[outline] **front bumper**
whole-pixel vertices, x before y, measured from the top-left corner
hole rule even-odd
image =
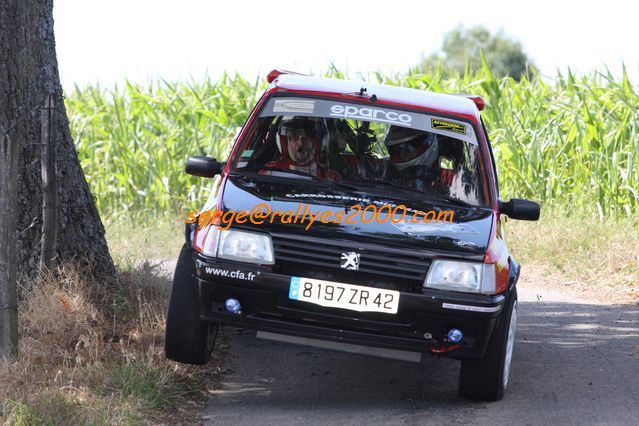
[[[508,294],[492,295],[477,295],[434,290],[423,290],[421,294],[401,292],[397,314],[352,311],[344,309],[329,308],[288,298],[290,276],[270,272],[269,268],[237,262],[208,258],[195,253],[194,258],[200,295],[202,319],[232,326],[250,328],[262,331],[323,340],[415,352],[449,349],[453,346],[446,338],[449,329],[457,328],[463,331],[464,337],[454,350],[444,353],[455,358],[480,358],[485,351],[497,320],[501,314]],[[236,314],[227,312],[223,304],[230,297],[238,299],[242,306],[241,312]]]

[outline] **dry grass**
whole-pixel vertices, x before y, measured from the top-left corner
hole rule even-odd
[[[116,263],[120,265],[143,262],[150,259],[154,262],[169,259],[176,260],[184,240],[184,231],[186,214],[176,213],[171,215],[166,214],[164,220],[148,219],[138,223],[123,220],[107,221],[106,226],[109,247]]]
[[[42,424],[191,424],[198,422],[198,409],[193,409],[194,401],[202,401],[205,380],[210,378],[213,367],[190,367],[167,361],[163,352],[165,310],[169,288],[167,274],[146,261],[134,268],[130,267],[120,272],[117,287],[108,292],[86,280],[71,267],[59,268],[57,275],[32,284],[20,306],[20,360],[0,363],[0,423],[21,425]]]
[[[603,296],[621,296],[628,301],[639,301],[639,222],[637,218],[610,220],[584,213],[570,212],[560,209],[542,209],[542,216],[540,222],[508,221],[509,246],[517,259],[528,269],[536,269],[551,283],[566,285]]]

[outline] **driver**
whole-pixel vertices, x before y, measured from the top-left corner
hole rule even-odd
[[[339,174],[331,170],[325,171],[320,166],[320,153],[322,145],[322,136],[325,125],[320,118],[298,116],[292,117],[284,116],[281,121],[276,136],[276,142],[278,153],[278,158],[265,164],[265,167],[300,171],[315,176],[325,176],[333,180],[339,180]]]
[[[422,191],[426,188],[433,185],[438,176],[439,144],[436,134],[419,130],[403,127],[391,126],[384,141],[390,157],[390,166],[388,172],[392,179],[408,187]]]

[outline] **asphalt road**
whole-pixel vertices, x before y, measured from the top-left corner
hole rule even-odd
[[[247,424],[270,425],[295,424],[493,424],[607,424],[639,425],[639,305],[603,305],[598,302],[580,300],[571,294],[540,289],[531,284],[520,285],[520,304],[516,343],[509,385],[503,400],[493,403],[477,403],[464,400],[457,396],[459,362],[443,358],[427,357],[419,364],[318,349],[257,339],[254,332],[225,329],[220,347],[226,354],[222,367],[221,381],[211,384],[211,397],[203,415],[206,425]]]

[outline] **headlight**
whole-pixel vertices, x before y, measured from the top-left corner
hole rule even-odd
[[[462,292],[493,294],[495,293],[495,276],[494,265],[475,262],[444,260],[435,260],[431,265],[423,287]]]
[[[234,230],[227,230],[225,231],[219,231],[219,240],[217,254],[218,258],[261,264],[274,264],[273,250],[270,235]]]
[[[196,251],[200,252],[206,256],[215,257],[217,256],[217,249],[220,231],[217,226],[209,225],[203,228],[197,228],[193,238],[193,245]]]

